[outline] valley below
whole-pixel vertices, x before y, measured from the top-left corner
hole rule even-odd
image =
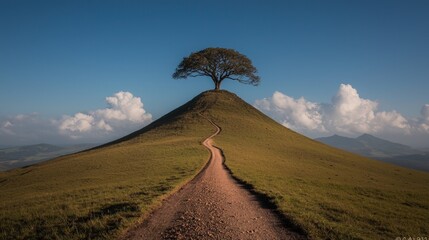
[[[36,145],[31,145],[12,147],[8,147],[0,148],[0,171],[4,171],[26,166],[38,163],[64,155],[70,154],[85,150],[97,146],[97,144],[83,144],[64,146],[59,146],[48,144],[34,144]]]

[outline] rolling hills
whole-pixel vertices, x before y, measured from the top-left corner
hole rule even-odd
[[[317,138],[316,140],[329,145],[364,156],[401,166],[418,170],[429,171],[429,151],[414,149],[409,146],[392,142],[372,136],[368,134],[364,134],[356,138],[352,138],[335,135],[329,137]]]
[[[391,157],[405,155],[421,154],[422,152],[412,148],[409,146],[397,143],[392,142],[373,136],[369,134],[364,134],[360,136],[355,138],[346,137],[335,135],[329,137],[325,137],[314,139],[326,144],[359,154],[361,155],[375,158],[380,157]]]
[[[200,142],[213,132],[206,116],[222,128],[222,133],[215,138],[215,144],[223,150],[226,165],[234,176],[270,200],[289,221],[311,238],[318,239],[358,239],[391,238],[399,236],[427,236],[429,232],[427,225],[429,221],[429,174],[403,168],[369,159],[331,147],[305,137],[282,126],[260,112],[233,94],[226,91],[208,91],[199,95],[187,103],[144,128],[112,143],[84,152],[59,158],[26,168],[0,173],[0,238],[38,238],[47,236],[52,239],[68,238],[72,239],[83,238],[105,239],[115,237],[158,204],[160,200],[191,178],[203,167],[209,155]]]

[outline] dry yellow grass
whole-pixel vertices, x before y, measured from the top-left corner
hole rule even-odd
[[[206,149],[201,146],[201,141],[212,133],[212,126],[197,113],[192,111],[189,112],[182,110],[171,113],[167,118],[161,119],[150,126],[127,137],[112,145],[89,151],[58,158],[41,164],[6,172],[0,173],[0,239],[110,239],[114,238],[158,203],[161,198],[192,177],[203,167],[209,155]]]
[[[84,238],[103,239],[113,238],[147,212],[164,196],[197,173],[208,159],[208,153],[199,143],[214,130],[200,113],[216,122],[223,130],[215,139],[216,144],[224,150],[227,165],[236,177],[250,184],[257,191],[266,195],[290,221],[312,238],[319,239],[387,239],[400,236],[428,236],[429,208],[429,174],[411,170],[368,159],[326,146],[289,130],[270,119],[231,93],[224,91],[210,91],[201,94],[186,104],[147,127],[107,146],[90,151],[59,158],[42,164],[0,174],[0,239],[40,238],[59,239],[80,239]]]
[[[365,158],[330,147],[300,135],[276,123],[231,93],[222,92],[207,94],[206,101],[217,101],[205,114],[222,127],[222,133],[215,138],[217,145],[223,149],[226,157],[226,164],[232,171],[235,176],[251,185],[258,191],[267,195],[283,214],[312,238],[319,239],[389,239],[401,236],[429,236],[429,174]]]

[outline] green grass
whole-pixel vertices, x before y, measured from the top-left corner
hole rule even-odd
[[[160,202],[161,198],[191,178],[203,167],[209,156],[208,152],[200,143],[214,131],[213,127],[195,112],[189,112],[179,109],[145,129],[135,133],[113,145],[98,149],[63,157],[37,165],[0,174],[0,239],[114,239],[127,227],[133,224]]]
[[[215,138],[215,142],[225,153],[227,165],[236,177],[253,186],[255,190],[268,196],[281,212],[311,238],[318,239],[389,239],[399,236],[429,236],[429,174],[407,169],[365,158],[326,146],[289,130],[270,119],[234,95],[225,91],[204,93],[147,127],[126,137],[101,148],[60,158],[37,165],[0,174],[0,239],[33,239],[37,238],[56,239],[111,239],[117,237],[126,228],[133,225],[176,188],[194,176],[203,166],[210,154],[199,144],[215,130],[199,113],[209,117],[222,128],[221,134]]]
[[[208,94],[205,101],[217,101],[205,114],[223,128],[221,134],[215,138],[216,144],[223,149],[226,159],[226,165],[232,170],[233,175],[253,186],[255,190],[270,197],[272,201],[289,220],[300,227],[309,237],[316,239],[390,239],[400,236],[429,236],[429,174],[407,169],[365,158],[327,146],[302,136],[276,123],[230,93],[221,92]]]

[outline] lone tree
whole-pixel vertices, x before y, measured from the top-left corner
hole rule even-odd
[[[252,64],[251,60],[244,55],[232,49],[218,48],[206,48],[206,49],[193,53],[183,59],[176,69],[173,75],[173,79],[185,79],[189,77],[207,76],[211,78],[215,86],[215,90],[219,90],[223,80],[228,79],[234,80],[239,82],[256,86],[260,83],[260,77],[256,75],[257,69]]]

